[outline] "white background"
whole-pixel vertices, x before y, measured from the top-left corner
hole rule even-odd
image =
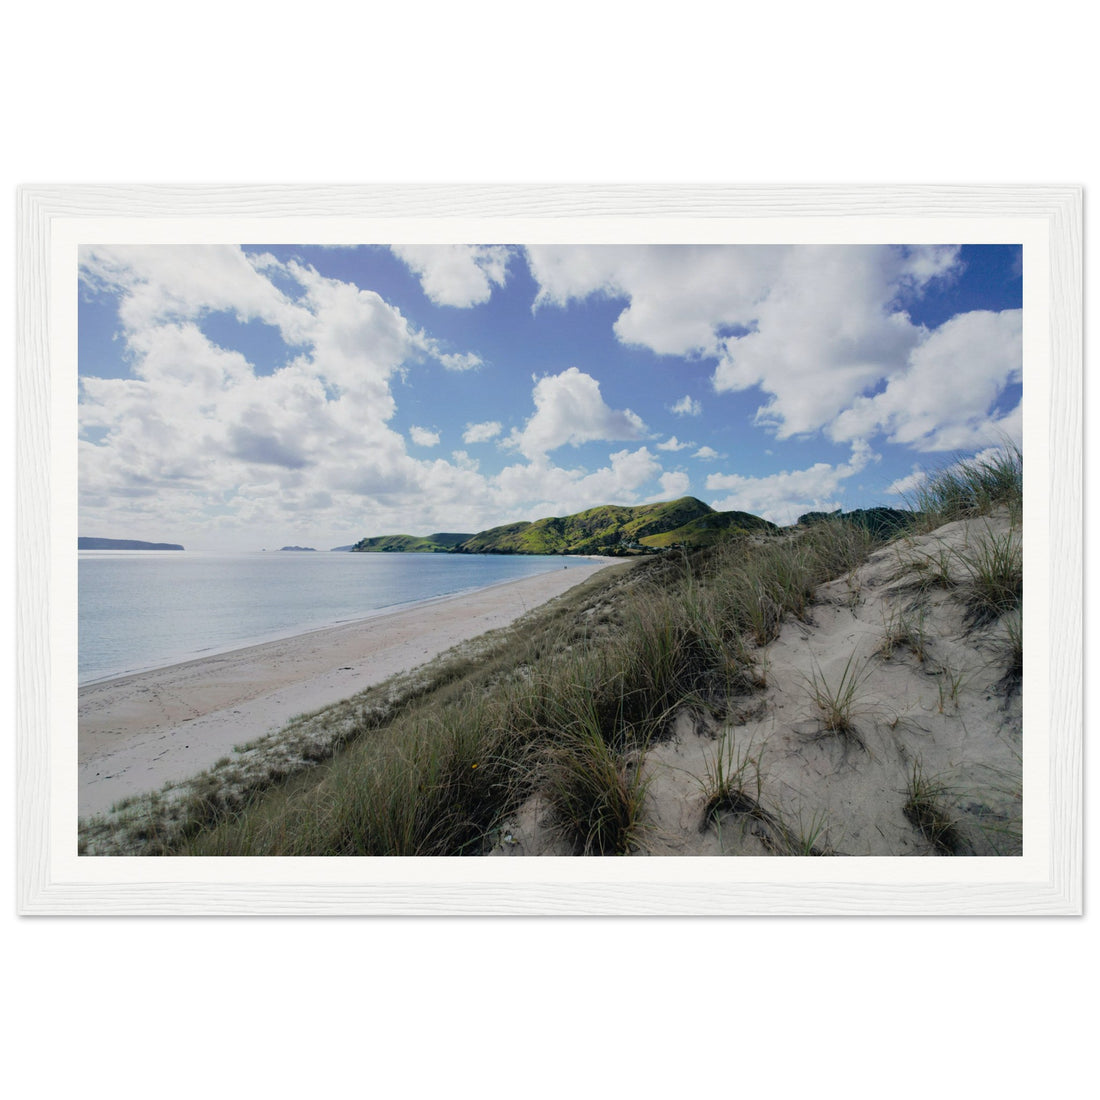
[[[5,171],[4,347],[14,348],[14,187],[33,182],[521,182],[1092,183],[1096,177],[1094,60],[1078,4],[884,3],[644,4],[375,4],[118,3],[21,5],[5,17],[1,158]],[[175,919],[16,919],[12,899],[5,912],[6,1079],[20,1096],[326,1096],[347,1090],[374,1096],[663,1096],[721,1092],[909,1097],[1076,1095],[1095,1076],[1096,926],[1086,919]],[[10,369],[0,399],[13,468],[15,429]],[[12,812],[1,851],[14,896]],[[1094,788],[1096,752],[1086,751],[1086,794]],[[13,477],[3,479],[5,515],[14,514]],[[13,554],[3,546],[8,595],[14,586]],[[15,797],[11,750],[7,751],[5,792]],[[1086,332],[1095,297],[1086,283]],[[1086,877],[1094,865],[1086,831]]]

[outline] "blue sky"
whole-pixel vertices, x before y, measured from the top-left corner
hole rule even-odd
[[[921,471],[1020,437],[1022,292],[1020,248],[1013,246],[483,245],[338,246],[90,245],[81,250],[79,321],[80,534],[184,543],[190,549],[246,550],[300,543],[327,549],[372,534],[468,531],[610,503],[633,504],[693,495],[720,509],[743,509],[786,524],[805,511],[899,503]]]

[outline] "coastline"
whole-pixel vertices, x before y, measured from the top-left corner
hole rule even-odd
[[[125,797],[159,789],[166,782],[186,779],[209,767],[239,745],[279,729],[295,716],[333,704],[393,675],[425,663],[459,643],[510,624],[530,610],[562,594],[619,560],[611,558],[422,602],[361,619],[155,669],[89,682],[78,688],[78,812],[81,817],[103,812]]]

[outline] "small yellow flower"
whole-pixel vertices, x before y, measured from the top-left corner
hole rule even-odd
[[[479,766],[477,765],[479,764],[475,763],[473,764],[472,765],[472,769],[475,769]]]

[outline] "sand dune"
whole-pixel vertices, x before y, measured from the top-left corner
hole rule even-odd
[[[987,539],[1006,539],[1011,528],[1007,514],[951,523],[930,534],[901,540],[878,551],[858,570],[820,587],[806,619],[787,619],[775,640],[757,652],[766,688],[749,696],[722,722],[687,706],[678,715],[673,736],[649,748],[643,764],[649,780],[641,855],[1019,855],[1022,843],[1022,708],[1019,684],[1005,674],[1010,662],[1007,618],[975,626],[958,594],[965,589],[965,555]],[[509,823],[493,856],[567,855],[571,849],[553,829],[545,806],[536,797]],[[815,699],[816,686],[834,692],[848,681],[854,684],[851,730],[830,732]],[[719,757],[727,774],[739,770],[743,800],[708,817],[705,806]],[[959,590],[922,582],[928,566],[949,563]],[[914,776],[922,781],[927,800],[914,807],[910,798]]]

